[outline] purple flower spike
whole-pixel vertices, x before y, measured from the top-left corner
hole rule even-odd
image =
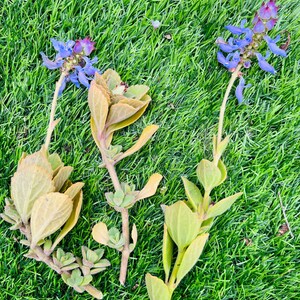
[[[60,70],[64,75],[64,80],[61,86],[59,91],[59,95],[61,95],[66,86],[68,82],[72,82],[76,87],[80,87],[80,83],[81,84],[88,88],[90,86],[89,82],[95,74],[95,73],[100,71],[92,65],[98,61],[97,56],[92,59],[86,57],[95,49],[94,46],[95,42],[92,42],[89,37],[87,37],[81,40],[77,40],[76,43],[70,40],[65,43],[55,39],[51,39],[53,46],[57,52],[55,61],[50,60],[42,51],[41,54],[43,61],[43,65],[52,70],[60,68]]]
[[[276,72],[273,66],[268,63],[265,59],[260,53],[256,53],[257,59],[258,59],[258,63],[261,69],[267,72],[269,72],[274,75]]]
[[[251,86],[249,83],[249,85],[245,85],[245,80],[241,75],[240,80],[235,92],[236,97],[238,100],[238,101],[240,105],[243,101],[243,92],[244,88],[247,88]]]
[[[87,56],[90,55],[93,50],[95,50],[95,46],[94,48],[95,42],[92,42],[90,38],[88,37],[87,37],[82,40],[77,40],[74,47],[74,53],[80,54],[83,53],[83,55]]]
[[[276,44],[279,40],[280,38],[279,34],[275,39],[272,39],[268,36],[266,35],[264,38],[267,43],[269,48],[272,52],[273,53],[280,56],[285,57],[287,56],[286,52],[282,49],[277,46]]]
[[[266,26],[268,30],[270,30],[274,27],[277,22],[278,19],[269,19],[271,20],[267,21]]]
[[[239,35],[243,34],[245,29],[243,28],[238,27],[230,25],[224,27],[232,33],[232,34],[236,34]]]

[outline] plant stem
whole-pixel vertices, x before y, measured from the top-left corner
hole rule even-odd
[[[127,270],[129,257],[130,255],[129,242],[130,237],[129,228],[129,216],[128,209],[124,208],[121,212],[122,218],[122,229],[124,240],[124,247],[122,251],[122,258],[121,263],[119,280],[122,285],[124,285],[126,281]]]
[[[126,281],[126,277],[129,257],[130,255],[129,243],[130,243],[129,217],[128,209],[125,208],[119,209],[114,208],[121,213],[122,219],[122,232],[124,239],[124,246],[122,252],[122,257],[120,271],[120,275],[119,280],[122,285],[124,285]],[[107,150],[105,138],[100,138],[100,149],[103,162],[108,171],[114,185],[115,191],[121,190],[121,185],[118,178],[113,162],[109,160],[106,154]]]
[[[219,119],[218,132],[217,141],[217,145],[221,142],[222,138],[223,125],[224,121],[224,117],[226,106],[227,101],[231,90],[234,83],[237,78],[238,78],[240,70],[242,66],[240,63],[232,74],[229,82],[224,96],[220,110]]]
[[[48,150],[51,139],[52,134],[54,129],[56,125],[54,118],[55,118],[55,113],[57,104],[58,94],[66,75],[66,73],[62,72],[59,79],[56,83],[56,87],[53,98],[51,106],[51,110],[49,123],[47,131],[47,133],[45,141],[45,146],[46,150]]]
[[[175,284],[175,282],[179,268],[182,262],[183,257],[185,253],[185,250],[180,251],[179,249],[177,256],[172,273],[169,281],[168,284],[167,284],[172,294],[175,289],[178,283]]]

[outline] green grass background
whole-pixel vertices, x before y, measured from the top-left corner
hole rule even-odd
[[[118,284],[120,254],[111,249],[106,249],[106,256],[113,266],[97,276],[94,284],[102,290],[108,299],[147,299],[144,276],[146,272],[163,278],[161,257],[163,222],[162,204],[171,204],[185,197],[180,176],[186,176],[196,183],[195,167],[202,158],[212,159],[212,134],[216,134],[219,108],[230,74],[216,62],[216,37],[228,35],[223,27],[227,24],[238,25],[243,18],[251,19],[261,1],[223,0],[183,1],[117,0],[113,1],[45,0],[4,0],[1,8],[0,49],[0,206],[3,211],[5,197],[9,196],[10,181],[22,152],[35,152],[44,141],[54,84],[59,75],[56,71],[50,71],[41,65],[40,51],[55,55],[49,39],[53,37],[63,40],[80,38],[89,35],[97,44],[98,67],[103,70],[109,67],[116,69],[128,84],[143,83],[149,85],[153,101],[142,118],[133,125],[117,134],[114,142],[130,147],[147,124],[156,123],[161,127],[153,139],[138,153],[120,163],[117,168],[121,181],[129,181],[141,188],[152,173],[159,172],[165,176],[161,186],[168,190],[137,204],[131,211],[131,223],[136,223],[139,233],[139,241],[129,263],[128,281],[124,288]],[[242,190],[244,194],[231,210],[217,220],[204,252],[196,266],[182,282],[174,295],[174,299],[299,299],[300,270],[299,235],[300,158],[299,19],[300,10],[297,0],[282,0],[279,20],[272,34],[273,38],[282,30],[290,30],[292,39],[288,57],[284,59],[272,56],[270,61],[279,72],[274,76],[261,71],[256,63],[245,74],[246,81],[253,85],[245,92],[247,105],[238,106],[234,97],[230,98],[226,114],[225,132],[232,134],[232,139],[223,159],[228,167],[229,179],[213,192],[213,201]],[[86,90],[69,86],[60,99],[56,116],[63,118],[54,133],[51,151],[60,153],[65,163],[74,167],[72,181],[84,181],[84,205],[79,223],[61,245],[64,249],[80,254],[80,246],[85,245],[95,248],[99,245],[91,239],[91,228],[99,220],[119,227],[121,217],[107,205],[104,199],[104,192],[112,190],[112,184],[105,170],[99,168],[100,158],[90,133]],[[87,294],[79,294],[66,286],[57,274],[41,263],[23,257],[27,248],[17,242],[22,238],[20,233],[10,231],[7,223],[0,220],[0,299],[91,299]],[[278,196],[280,192],[295,239],[288,234],[276,236],[284,220]],[[154,31],[149,21],[154,19],[160,20],[163,25]],[[166,33],[172,34],[172,41],[164,38]],[[253,241],[247,246],[244,238]]]

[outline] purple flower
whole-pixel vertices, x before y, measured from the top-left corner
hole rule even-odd
[[[91,55],[89,54],[94,50],[95,50],[94,44],[95,46],[95,42],[92,42],[90,38],[88,37],[87,37],[82,40],[77,40],[75,44],[74,49],[73,48],[74,53],[78,54],[82,54],[86,56]]]
[[[221,38],[218,38],[216,42],[218,43],[220,48],[223,52],[230,53],[238,49],[239,47],[238,45],[234,45],[233,42],[233,38],[230,38],[228,41],[228,43],[223,40],[225,39]]]
[[[95,73],[100,71],[92,65],[98,61],[97,56],[92,59],[86,57],[95,49],[94,46],[95,43],[91,41],[89,37],[87,37],[81,40],[77,40],[76,42],[70,40],[65,43],[54,39],[51,39],[54,48],[57,52],[56,56],[54,61],[50,60],[42,51],[41,54],[43,61],[43,65],[52,70],[60,68],[61,72],[63,72],[65,76],[59,91],[59,96],[63,92],[68,82],[72,82],[76,87],[80,87],[80,83],[89,89],[89,82],[95,74]]]
[[[251,86],[250,84],[246,85],[245,84],[245,80],[241,75],[240,80],[235,92],[236,97],[238,100],[238,101],[240,105],[243,101],[243,92],[244,88],[247,88]]]
[[[261,69],[267,72],[269,72],[274,75],[276,72],[273,66],[268,63],[265,58],[266,57],[264,57],[259,53],[255,53],[257,57],[258,61],[258,63]]]
[[[276,5],[276,0],[271,0],[267,3],[265,3],[263,2],[261,7],[259,10],[259,14],[262,19],[267,19],[267,20],[271,18],[276,18],[277,16],[278,8]]]
[[[286,57],[287,55],[285,51],[277,46],[276,44],[279,40],[280,39],[280,35],[278,35],[275,39],[271,39],[268,35],[264,36],[264,40],[266,41],[268,46],[272,53],[273,53],[280,56]]]

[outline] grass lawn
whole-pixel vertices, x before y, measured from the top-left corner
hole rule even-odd
[[[147,272],[163,278],[163,271],[161,257],[163,222],[162,204],[171,204],[184,198],[184,191],[180,176],[186,176],[196,183],[195,167],[202,158],[212,159],[212,136],[217,130],[219,106],[230,76],[217,62],[215,39],[221,35],[229,37],[224,28],[226,24],[238,25],[243,18],[250,20],[262,1],[222,0],[163,0],[159,1],[59,0],[4,0],[1,8],[0,49],[0,204],[2,212],[5,198],[10,195],[10,181],[22,152],[33,152],[39,149],[45,138],[51,99],[58,73],[41,66],[40,50],[50,56],[55,54],[49,39],[53,37],[63,40],[80,38],[89,35],[97,44],[98,67],[103,70],[109,67],[116,69],[128,84],[143,83],[149,85],[152,101],[145,114],[138,122],[115,135],[115,143],[130,147],[146,125],[154,123],[161,127],[149,144],[129,159],[125,159],[116,167],[121,181],[129,181],[141,188],[152,173],[159,172],[165,177],[156,196],[138,203],[131,211],[131,223],[136,223],[139,233],[139,241],[129,263],[128,281],[124,288],[118,283],[120,254],[106,247],[106,256],[113,265],[96,277],[94,284],[102,290],[107,299],[147,299],[144,276]],[[300,8],[297,0],[280,0],[280,19],[273,32],[272,37],[282,30],[291,31],[292,42],[286,59],[272,57],[271,62],[279,72],[274,76],[260,70],[257,64],[245,72],[246,82],[253,84],[245,93],[247,104],[238,106],[234,97],[230,98],[225,121],[225,132],[233,135],[224,157],[229,176],[226,182],[212,193],[213,200],[241,191],[245,192],[231,210],[218,219],[211,232],[209,241],[200,260],[174,293],[174,299],[279,299],[299,299],[300,271],[300,220],[299,216],[300,178],[300,95],[299,81],[300,53],[299,42]],[[56,116],[62,118],[53,135],[51,150],[60,153],[65,164],[74,166],[73,181],[84,181],[84,204],[80,220],[60,246],[79,255],[81,245],[99,247],[91,238],[91,228],[100,219],[110,226],[120,224],[120,216],[107,205],[103,193],[112,190],[112,184],[105,170],[99,168],[100,157],[90,132],[86,90],[69,86],[60,99]],[[9,225],[0,220],[0,299],[90,299],[87,294],[79,294],[67,287],[56,273],[43,264],[23,257],[27,248],[16,242],[22,238],[19,232],[9,230]],[[278,231],[285,222],[277,193],[280,193],[295,239],[287,233],[279,237]],[[149,21],[154,19],[160,20],[163,25],[154,31]],[[168,33],[172,35],[171,41],[163,37]]]

